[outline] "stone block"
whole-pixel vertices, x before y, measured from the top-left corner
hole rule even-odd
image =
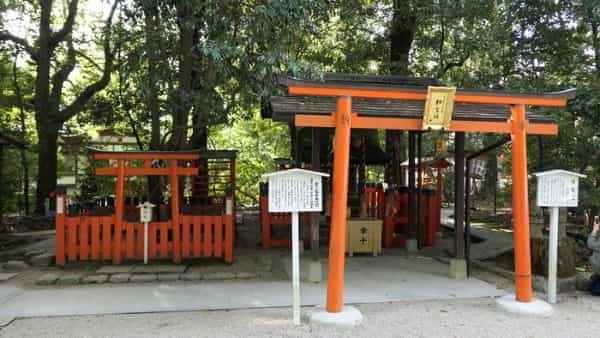
[[[187,272],[180,275],[180,279],[186,281],[196,281],[204,279],[204,274],[200,272]]]
[[[452,258],[451,260],[450,258],[449,272],[448,274],[450,279],[466,279],[467,277],[467,263],[465,259],[457,258]]]
[[[53,264],[55,258],[55,254],[51,253],[42,253],[42,254],[31,256],[30,260],[29,260],[31,264],[32,265],[36,267],[47,267]]]
[[[158,274],[158,280],[161,281],[175,281],[179,280],[180,276],[180,274],[174,273],[164,273],[162,274]]]
[[[169,273],[183,273],[186,269],[186,265],[140,265],[133,268],[132,272],[136,274],[148,274]]]
[[[321,261],[313,261],[312,257],[306,256],[300,257],[300,280],[315,283],[321,282],[323,278],[322,273],[322,265]],[[292,261],[291,257],[287,256],[288,257],[283,256],[281,260],[281,264],[287,278],[292,279]]]
[[[81,279],[81,283],[84,284],[100,284],[105,283],[108,279],[108,275],[104,274],[100,274],[98,275],[92,275],[84,277]]]
[[[35,284],[40,285],[51,285],[55,283],[58,279],[59,278],[57,274],[51,273],[47,273],[41,276],[36,279]]]
[[[209,272],[204,275],[204,279],[207,280],[219,280],[234,279],[236,275],[232,272]]]
[[[109,266],[104,266],[97,270],[96,273],[101,274],[109,274],[126,273],[130,273],[134,267],[135,266],[115,266],[111,265]]]
[[[109,280],[110,283],[126,283],[130,280],[131,274],[127,273],[119,273],[111,275],[111,276]]]
[[[418,251],[418,244],[416,239],[407,239],[406,242],[405,246],[406,252],[411,253],[417,253]]]
[[[235,277],[238,279],[253,279],[257,278],[257,274],[253,272],[240,271],[235,273]]]
[[[592,272],[580,272],[576,274],[575,284],[575,288],[580,291],[587,291],[589,285],[590,285]]]
[[[18,275],[18,273],[0,273],[0,282],[9,280],[14,277]]]
[[[27,258],[29,258],[33,256],[42,255],[40,254],[46,253],[42,250],[34,250],[26,252],[24,256]]]
[[[17,260],[12,260],[4,263],[3,266],[4,269],[10,272],[19,272],[27,269],[30,268],[30,265],[23,261]]]
[[[134,274],[130,277],[129,281],[133,283],[140,283],[153,282],[157,280],[157,275],[155,274]]]
[[[315,261],[311,259],[305,259],[303,265],[305,273],[303,277],[307,281],[314,283],[320,283],[323,278],[322,268],[322,264],[320,260]]]
[[[79,284],[79,283],[81,279],[81,275],[79,274],[65,274],[63,275],[62,275],[58,278],[57,283],[59,285],[74,285]]]

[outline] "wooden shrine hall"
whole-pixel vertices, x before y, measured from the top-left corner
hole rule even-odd
[[[575,89],[554,93],[535,94],[448,88],[444,87],[435,79],[415,79],[393,76],[377,76],[342,74],[326,74],[319,80],[304,80],[280,75],[275,81],[287,91],[287,96],[272,96],[263,109],[263,115],[277,121],[293,124],[297,128],[312,128],[312,170],[321,170],[320,142],[326,142],[320,135],[323,128],[333,129],[332,196],[328,267],[326,311],[336,313],[342,311],[343,299],[345,247],[352,133],[356,129],[402,130],[408,132],[409,173],[408,178],[408,241],[416,242],[419,235],[416,225],[420,220],[417,191],[421,191],[415,180],[416,161],[421,158],[422,134],[435,130],[454,134],[455,154],[455,199],[454,203],[455,231],[453,263],[465,261],[465,133],[487,133],[510,134],[512,158],[512,196],[514,229],[515,283],[516,301],[529,303],[532,298],[527,172],[527,134],[557,135],[559,126],[547,117],[527,111],[528,106],[564,107],[575,94]]]

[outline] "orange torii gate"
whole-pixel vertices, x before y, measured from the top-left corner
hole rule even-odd
[[[322,127],[335,128],[333,171],[333,203],[331,211],[331,220],[326,311],[336,313],[342,311],[343,301],[345,245],[349,155],[352,128],[421,131],[423,122],[421,118],[402,116],[360,116],[354,112],[352,106],[353,98],[422,101],[427,101],[427,88],[404,86],[395,86],[390,83],[372,81],[349,83],[341,81],[308,81],[279,76],[278,83],[287,87],[288,94],[292,96],[304,96],[335,97],[337,101],[336,108],[330,115],[314,114],[296,114],[293,121],[297,127]],[[455,103],[502,105],[510,107],[510,118],[504,121],[492,121],[452,120],[447,132],[485,132],[510,134],[512,141],[512,196],[514,228],[515,284],[516,301],[531,302],[532,296],[527,173],[526,134],[555,135],[559,132],[556,123],[541,123],[529,122],[526,115],[526,106],[564,107],[569,99],[574,97],[575,90],[540,95],[486,91],[464,90],[457,90],[454,99]]]

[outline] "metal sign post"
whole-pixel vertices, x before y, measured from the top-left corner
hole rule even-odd
[[[537,205],[540,207],[550,207],[551,212],[550,217],[549,242],[547,292],[547,296],[548,302],[552,304],[556,303],[557,287],[558,239],[558,229],[559,207],[577,207],[578,203],[578,182],[579,178],[585,178],[585,175],[580,174],[563,170],[551,170],[545,172],[535,173],[538,179],[537,190]]]
[[[268,179],[269,208],[269,212],[292,212],[292,278],[293,300],[293,321],[295,325],[300,325],[300,281],[299,232],[299,212],[318,212],[322,211],[322,177],[328,177],[328,174],[312,171],[300,169],[290,169],[292,170],[280,171],[264,175],[262,176]]]
[[[292,214],[292,268],[293,304],[293,321],[295,325],[300,325],[300,282],[299,278],[300,274],[299,265],[299,213],[295,210]]]

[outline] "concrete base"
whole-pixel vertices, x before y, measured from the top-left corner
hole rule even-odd
[[[496,300],[497,306],[501,309],[505,311],[522,315],[532,315],[546,317],[552,315],[553,311],[552,306],[548,303],[544,301],[537,299],[532,299],[532,301],[528,303],[522,302],[517,301],[514,294],[510,294],[499,298]]]
[[[467,279],[467,263],[465,259],[459,258],[451,258],[450,261],[448,276],[453,279]]]
[[[363,317],[359,310],[354,307],[346,305],[342,307],[342,311],[338,313],[331,313],[326,311],[325,306],[320,305],[313,308],[310,312],[305,315],[308,322],[318,324],[340,327],[350,327],[358,325],[363,321]]]
[[[305,276],[304,276],[306,281],[314,283],[320,283],[323,279],[323,274],[322,263],[320,259],[316,261],[312,260],[313,259],[308,259],[305,263]]]
[[[405,245],[406,251],[409,253],[414,253],[418,252],[418,243],[416,239],[407,239]]]

